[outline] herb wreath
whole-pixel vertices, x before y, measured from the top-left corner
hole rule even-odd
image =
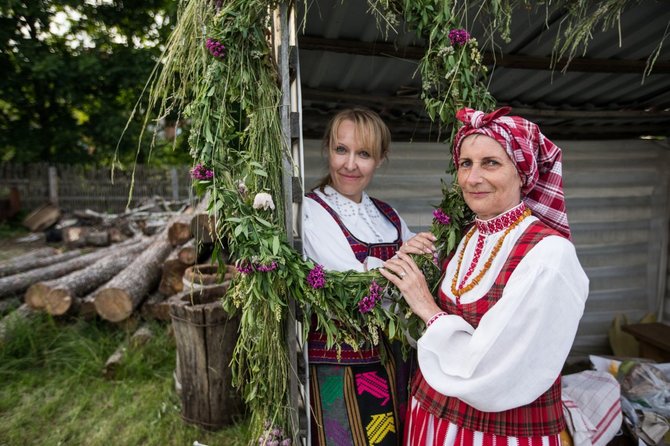
[[[313,314],[332,345],[378,343],[380,334],[406,343],[406,333],[417,339],[424,324],[411,314],[401,295],[377,272],[329,272],[299,254],[287,243],[281,182],[284,151],[278,109],[281,97],[277,73],[267,35],[276,0],[181,0],[177,24],[151,82],[149,109],[160,109],[158,119],[170,114],[190,124],[189,148],[195,161],[192,173],[197,192],[210,194],[209,212],[216,217],[216,234],[228,248],[240,272],[222,303],[228,311],[240,311],[241,322],[232,365],[235,384],[240,388],[251,413],[251,443],[289,445],[297,440],[297,427],[290,424],[292,408],[289,399],[290,364],[284,335],[290,296],[302,310],[304,328]],[[369,9],[387,29],[397,26],[399,16],[426,41],[427,50],[418,67],[422,82],[422,96],[428,116],[455,131],[455,111],[464,106],[488,110],[496,104],[485,85],[486,71],[476,40],[467,32],[468,11],[487,12],[490,39],[495,31],[508,40],[513,0],[474,1],[402,0],[368,0]],[[457,187],[442,182],[443,199],[434,212],[432,231],[437,237],[441,259],[422,257],[416,259],[430,285],[437,286],[441,260],[455,249],[471,216]],[[379,305],[381,299],[388,299],[391,305]]]

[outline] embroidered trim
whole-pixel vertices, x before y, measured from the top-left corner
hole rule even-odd
[[[477,219],[475,220],[476,226],[480,233],[480,234],[489,235],[503,230],[507,228],[517,220],[526,209],[525,202],[522,201],[520,204],[513,208],[498,216],[488,220],[481,220]]]
[[[437,313],[428,320],[426,324],[426,328],[430,327],[436,320],[443,316],[449,315],[448,314],[448,313],[443,311]]]

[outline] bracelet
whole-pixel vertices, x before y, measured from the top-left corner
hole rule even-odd
[[[448,313],[447,313],[443,311],[436,313],[435,315],[430,318],[426,324],[426,328],[430,327],[430,325],[434,323],[439,317],[448,315]]]

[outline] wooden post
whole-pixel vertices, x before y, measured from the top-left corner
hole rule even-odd
[[[58,206],[59,199],[58,188],[58,177],[57,170],[55,166],[49,166],[48,171],[49,195],[49,200],[54,206]]]
[[[173,201],[177,202],[178,200],[179,202],[179,180],[176,167],[172,167],[170,170],[171,177],[172,197]]]
[[[296,30],[295,5],[291,0],[283,0],[275,11],[273,19],[275,55],[280,76],[282,95],[280,112],[284,146],[293,154],[290,158],[285,154],[283,158],[282,186],[284,195],[286,236],[289,243],[298,250],[302,251],[301,232],[302,227],[300,207],[303,193],[301,189],[293,190],[303,182],[294,180],[298,177],[304,179],[300,109],[300,85]],[[294,299],[289,295],[285,336],[290,366],[295,372],[289,375],[289,396],[292,409],[290,422],[294,444],[311,445],[311,437],[309,417],[309,383],[308,368],[303,366],[306,362],[306,352],[304,342],[301,338],[302,328],[297,318],[297,307]],[[295,77],[291,78],[291,73],[295,73]]]

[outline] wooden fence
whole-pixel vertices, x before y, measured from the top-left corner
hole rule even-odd
[[[50,165],[46,163],[28,164],[19,164],[5,163],[0,166],[0,199],[5,198],[10,188],[15,186],[20,194],[22,210],[30,211],[48,202],[56,204],[64,211],[88,208],[100,212],[122,212],[127,205],[131,208],[137,206],[145,200],[156,196],[175,201],[191,199],[193,195],[192,183],[189,173],[189,166],[152,167],[138,164],[135,169],[133,190],[131,197],[132,166],[126,169],[115,168],[113,182],[111,168],[107,167],[93,168],[69,165]]]

